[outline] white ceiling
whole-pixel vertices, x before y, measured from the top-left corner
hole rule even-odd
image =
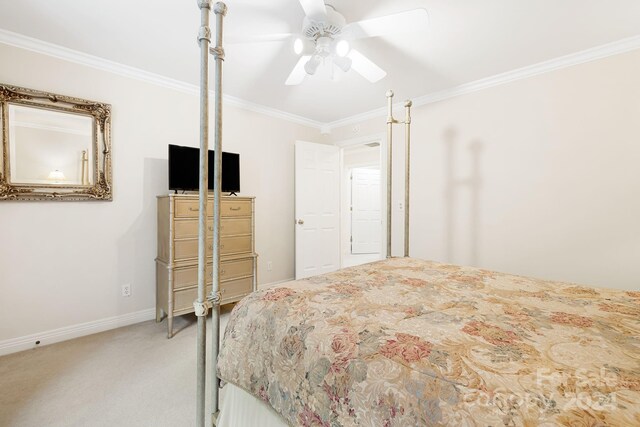
[[[640,0],[377,0],[359,1],[329,0],[350,22],[420,7],[426,8],[430,16],[429,26],[414,33],[356,41],[353,45],[387,71],[387,77],[373,85],[354,72],[338,74],[332,82],[327,73],[319,72],[299,86],[285,86],[284,82],[297,60],[290,45],[280,42],[241,45],[227,43],[224,82],[224,92],[235,97],[324,123],[330,122],[384,106],[386,89],[393,88],[399,99],[422,96],[501,73],[640,34]],[[197,84],[199,68],[196,36],[199,25],[199,11],[196,0],[166,0],[144,1],[122,0],[0,0],[0,28],[193,84]],[[228,0],[229,11],[225,24],[225,35],[262,34],[300,31],[303,15],[298,0]]]

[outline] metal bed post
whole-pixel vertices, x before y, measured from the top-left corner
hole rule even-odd
[[[408,100],[405,102],[406,116],[404,121],[400,122],[393,118],[393,102],[394,92],[390,89],[386,94],[388,101],[387,132],[387,252],[386,257],[391,258],[392,204],[392,159],[393,125],[399,123],[405,123],[405,188],[404,206],[405,210],[404,219],[404,257],[409,257],[409,225],[410,215],[409,211],[410,179],[410,136],[411,114],[412,101]]]
[[[394,92],[390,89],[386,94],[388,101],[387,133],[387,239],[386,258],[391,258],[391,250],[392,244],[391,240],[392,222],[392,174],[392,142],[393,124],[398,122],[393,117],[393,100]]]
[[[215,122],[214,143],[215,149],[214,186],[214,214],[213,237],[213,248],[212,289],[210,298],[214,301],[212,312],[212,336],[211,397],[211,412],[212,422],[216,421],[219,409],[219,380],[217,376],[217,358],[219,350],[220,322],[220,294],[219,290],[220,278],[220,225],[221,203],[222,151],[222,72],[224,57],[224,49],[222,45],[223,33],[223,20],[227,11],[227,6],[221,2],[217,2],[214,7],[214,12],[216,16],[216,47],[210,50],[215,59]]]
[[[405,103],[406,114],[405,121],[405,163],[406,161],[405,170],[405,211],[404,238],[404,257],[409,257],[409,242],[410,200],[410,143],[411,111],[412,101],[408,100]]]
[[[222,41],[223,18],[226,14],[227,6],[221,2],[216,3],[213,10],[216,16],[216,46],[210,49],[211,35],[209,20],[212,6],[210,0],[198,0],[198,5],[201,11],[201,21],[198,37],[201,63],[200,74],[200,144],[198,246],[198,297],[194,304],[194,310],[198,319],[197,330],[197,403],[196,426],[201,427],[205,426],[206,360],[206,319],[209,309],[213,307],[212,314],[212,420],[215,421],[218,410],[218,390],[219,382],[217,378],[216,362],[218,354],[219,336],[219,305],[220,301],[219,284],[219,272],[220,262],[219,245],[222,149],[222,63],[224,56]],[[216,63],[215,86],[215,115],[216,119],[214,135],[215,139],[215,164],[213,236],[213,254],[212,291],[210,295],[206,295],[207,234],[208,172],[209,110],[209,54],[214,55]]]
[[[206,256],[208,181],[208,142],[209,138],[208,97],[209,47],[211,36],[209,21],[211,6],[211,0],[197,0],[201,13],[201,21],[198,36],[200,48],[200,137],[199,188],[199,221],[198,244],[198,296],[194,304],[194,310],[197,317],[197,385],[196,426],[204,427],[205,423],[206,362],[206,317],[208,310],[208,303],[206,299]]]

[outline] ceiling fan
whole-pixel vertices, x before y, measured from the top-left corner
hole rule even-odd
[[[299,85],[307,75],[313,75],[323,63],[332,64],[344,72],[354,70],[372,83],[379,81],[386,76],[386,72],[363,54],[351,47],[350,41],[360,39],[387,35],[393,33],[417,31],[425,27],[428,21],[427,11],[421,8],[346,24],[345,18],[332,5],[320,0],[299,0],[305,14],[301,34],[284,33],[252,37],[243,37],[235,41],[259,42],[268,41],[280,41],[294,39],[293,47],[294,53],[300,57],[286,81],[285,85]]]

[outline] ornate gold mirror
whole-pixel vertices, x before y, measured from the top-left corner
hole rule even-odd
[[[0,84],[0,135],[2,142],[2,154],[0,158],[0,200],[65,200],[69,201],[90,200],[112,200],[110,123],[111,105],[18,87]]]

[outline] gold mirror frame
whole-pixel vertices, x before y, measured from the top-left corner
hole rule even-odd
[[[0,84],[0,134],[2,142],[2,154],[0,158],[0,201],[7,200],[47,200],[70,201],[112,201],[111,142],[110,138],[111,118],[111,105],[97,102],[19,87]],[[92,139],[94,158],[89,160],[93,162],[94,168],[93,185],[66,185],[15,183],[11,181],[9,158],[9,105],[17,105],[91,117],[93,121],[93,135]]]

